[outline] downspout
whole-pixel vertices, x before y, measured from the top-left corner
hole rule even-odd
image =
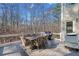
[[[60,40],[62,43],[65,39],[64,38],[64,34],[63,25],[64,15],[63,17],[64,13],[64,5],[65,4],[61,3],[61,29],[60,36]]]

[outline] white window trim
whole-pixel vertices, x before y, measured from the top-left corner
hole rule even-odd
[[[73,22],[73,32],[69,33],[66,32],[66,35],[77,35],[76,30],[76,21],[67,21],[66,22],[67,25],[67,22]],[[66,28],[67,28],[67,27],[66,26]]]

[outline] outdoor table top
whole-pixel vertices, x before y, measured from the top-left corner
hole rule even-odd
[[[35,36],[25,37],[25,38],[30,40],[34,40],[40,37],[44,37],[48,35],[37,35]]]

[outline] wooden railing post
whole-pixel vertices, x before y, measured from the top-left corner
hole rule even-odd
[[[23,34],[21,37],[20,35],[21,42],[22,40],[22,45],[25,46],[25,42]]]

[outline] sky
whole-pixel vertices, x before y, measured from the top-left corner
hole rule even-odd
[[[22,17],[26,17],[27,14],[27,17],[30,17],[32,12],[34,13],[36,10],[38,14],[40,14],[40,12],[42,12],[42,9],[43,11],[46,11],[52,8],[55,7],[56,4],[50,4],[50,3],[46,3],[46,4],[34,4],[34,3],[31,3],[31,4],[28,3],[28,4],[20,4],[20,7],[22,7],[22,8],[20,8],[20,10],[22,15]],[[39,11],[41,11],[39,12]],[[35,14],[34,15],[35,15]],[[29,19],[29,18],[28,18]]]
[[[43,11],[44,12],[48,10],[52,9],[57,5],[54,3],[16,3],[14,4],[16,8],[17,7],[19,7],[19,10],[21,18],[25,21],[27,18],[27,21],[30,21],[31,19],[31,15],[36,16],[38,15],[39,16],[43,15]],[[0,6],[0,16],[1,14],[1,4]],[[9,6],[10,6],[10,4],[6,4]],[[18,6],[18,5],[19,5],[20,6]],[[5,9],[6,9],[6,8],[5,7]]]

